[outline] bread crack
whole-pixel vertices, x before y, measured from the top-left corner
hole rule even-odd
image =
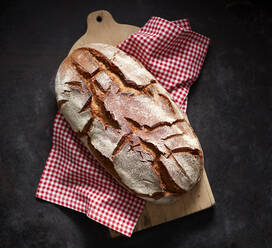
[[[116,66],[108,59],[102,54],[96,50],[95,49],[87,48],[86,48],[90,53],[93,56],[97,59],[97,61],[101,62],[104,66],[104,67],[110,71],[112,71],[116,74],[123,80],[125,80],[125,76],[124,75],[118,67]]]
[[[155,80],[151,80],[149,85],[137,85],[137,83],[131,80],[126,78],[120,69],[111,61],[102,54],[99,52],[95,50],[90,48],[86,48],[90,53],[97,61],[103,68],[109,71],[112,77],[112,79],[120,88],[122,93],[123,92],[131,92],[135,94],[135,95],[139,95],[144,93],[148,91],[144,89],[157,82]]]
[[[130,128],[134,131],[138,131],[140,132],[143,128],[138,122],[128,117],[125,117],[126,120],[130,126]]]
[[[184,134],[185,133],[181,133],[179,134],[175,134],[167,136],[168,137],[160,138],[163,140],[167,140],[172,138],[175,137],[183,136]]]
[[[78,90],[82,93],[84,93],[83,86],[82,88],[82,83],[78,81],[68,81],[70,82],[66,82],[64,83],[70,87],[70,88]]]
[[[181,194],[185,192],[183,189],[178,186],[169,174],[164,164],[159,160],[157,160],[155,166],[157,167],[156,170],[159,171],[162,184],[163,188],[166,192],[177,193]]]
[[[184,191],[175,184],[177,183],[174,183],[173,179],[170,178],[166,169],[160,160],[160,156],[162,156],[162,154],[158,148],[153,144],[147,141],[142,139],[139,136],[141,143],[142,147],[146,150],[150,152],[154,158],[154,160],[152,163],[152,167],[160,182],[160,185],[162,189],[167,191],[170,192],[174,192],[183,193]]]
[[[172,153],[181,153],[179,152],[189,153],[195,156],[199,156],[200,157],[202,156],[202,152],[198,149],[193,149],[189,147],[180,147],[175,149],[174,150],[173,148]]]
[[[163,94],[159,93],[158,95],[162,98],[165,103],[170,109],[172,112],[173,113],[175,114],[175,109],[174,109],[172,104],[168,97]]]
[[[193,181],[191,179],[183,168],[178,162],[172,154],[170,154],[169,158],[173,159],[177,166],[181,171],[184,176],[191,182]]]
[[[92,97],[91,95],[89,98],[81,109],[78,113],[81,113],[86,111],[89,110]]]
[[[87,136],[89,131],[92,127],[93,119],[90,119],[83,128],[82,131],[77,132],[77,135],[80,137]]]
[[[57,102],[58,108],[58,109],[62,109],[61,108],[64,104],[68,102],[68,100],[60,100]]]
[[[171,126],[176,124],[180,122],[184,122],[186,120],[182,119],[178,119],[173,122],[159,122],[153,125],[154,126],[143,125],[144,127],[145,128],[150,131],[154,131],[153,130],[163,126]]]
[[[89,80],[97,74],[100,70],[99,68],[98,68],[91,73],[90,73],[82,66],[74,60],[72,58],[72,65],[73,65],[75,69],[82,78],[83,79],[85,80]]]
[[[104,105],[103,101],[102,101],[97,97],[95,95],[92,97],[91,104],[91,110],[93,118],[97,118],[98,119],[104,124],[106,130],[107,126],[111,126],[116,129],[121,129],[121,127],[117,120],[115,120],[110,111],[107,110]]]
[[[157,93],[156,89],[153,87],[153,84],[157,83],[156,82],[155,80],[151,80],[149,84],[143,87],[142,92],[146,95],[153,97],[154,97],[154,91]]]
[[[121,151],[123,147],[128,141],[131,138],[132,134],[133,133],[129,133],[124,135],[123,135],[116,146],[112,154],[112,158]]]

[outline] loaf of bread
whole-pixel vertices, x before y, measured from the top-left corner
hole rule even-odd
[[[138,61],[115,47],[106,44],[92,43],[73,51],[62,63],[57,73],[55,87],[57,101],[59,109],[66,119],[85,145],[106,170],[122,185],[131,192],[144,199],[158,203],[167,203],[191,189],[200,179],[203,168],[203,153],[198,139],[185,116],[171,98],[167,91],[159,84],[151,73]]]

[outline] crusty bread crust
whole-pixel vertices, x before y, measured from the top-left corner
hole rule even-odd
[[[142,66],[137,60],[112,46],[98,43],[93,43],[74,51],[63,61],[59,68],[56,78],[55,90],[59,109],[74,130],[95,157],[118,182],[133,193],[147,200],[155,202],[167,203],[191,189],[200,179],[204,165],[203,153],[198,139],[185,116],[171,98],[167,91],[159,84],[151,73]]]

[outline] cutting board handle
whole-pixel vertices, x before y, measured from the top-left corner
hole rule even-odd
[[[87,33],[91,32],[92,29],[96,29],[95,30],[103,28],[108,28],[115,25],[118,25],[118,23],[114,20],[112,16],[108,11],[104,10],[97,10],[99,11],[95,11],[89,14],[87,18]]]
[[[138,31],[139,27],[134,26],[125,24],[121,24],[117,23],[109,12],[105,10],[99,10],[89,14],[87,18],[87,28],[86,32],[73,46],[70,51],[70,54],[72,50],[73,50],[83,46],[91,42],[95,43],[98,42],[110,44],[115,46],[125,40],[130,35]]]

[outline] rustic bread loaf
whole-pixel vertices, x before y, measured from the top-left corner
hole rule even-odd
[[[127,55],[120,50],[110,45],[96,43],[87,45],[74,51],[62,62],[57,73],[55,88],[58,105],[61,112],[90,151],[109,173],[113,175],[118,182],[130,191],[145,199],[159,203],[167,203],[191,189],[200,179],[203,167],[203,153],[199,142],[192,128],[182,112],[171,99],[168,93],[156,80],[152,74],[148,71],[134,58]]]

